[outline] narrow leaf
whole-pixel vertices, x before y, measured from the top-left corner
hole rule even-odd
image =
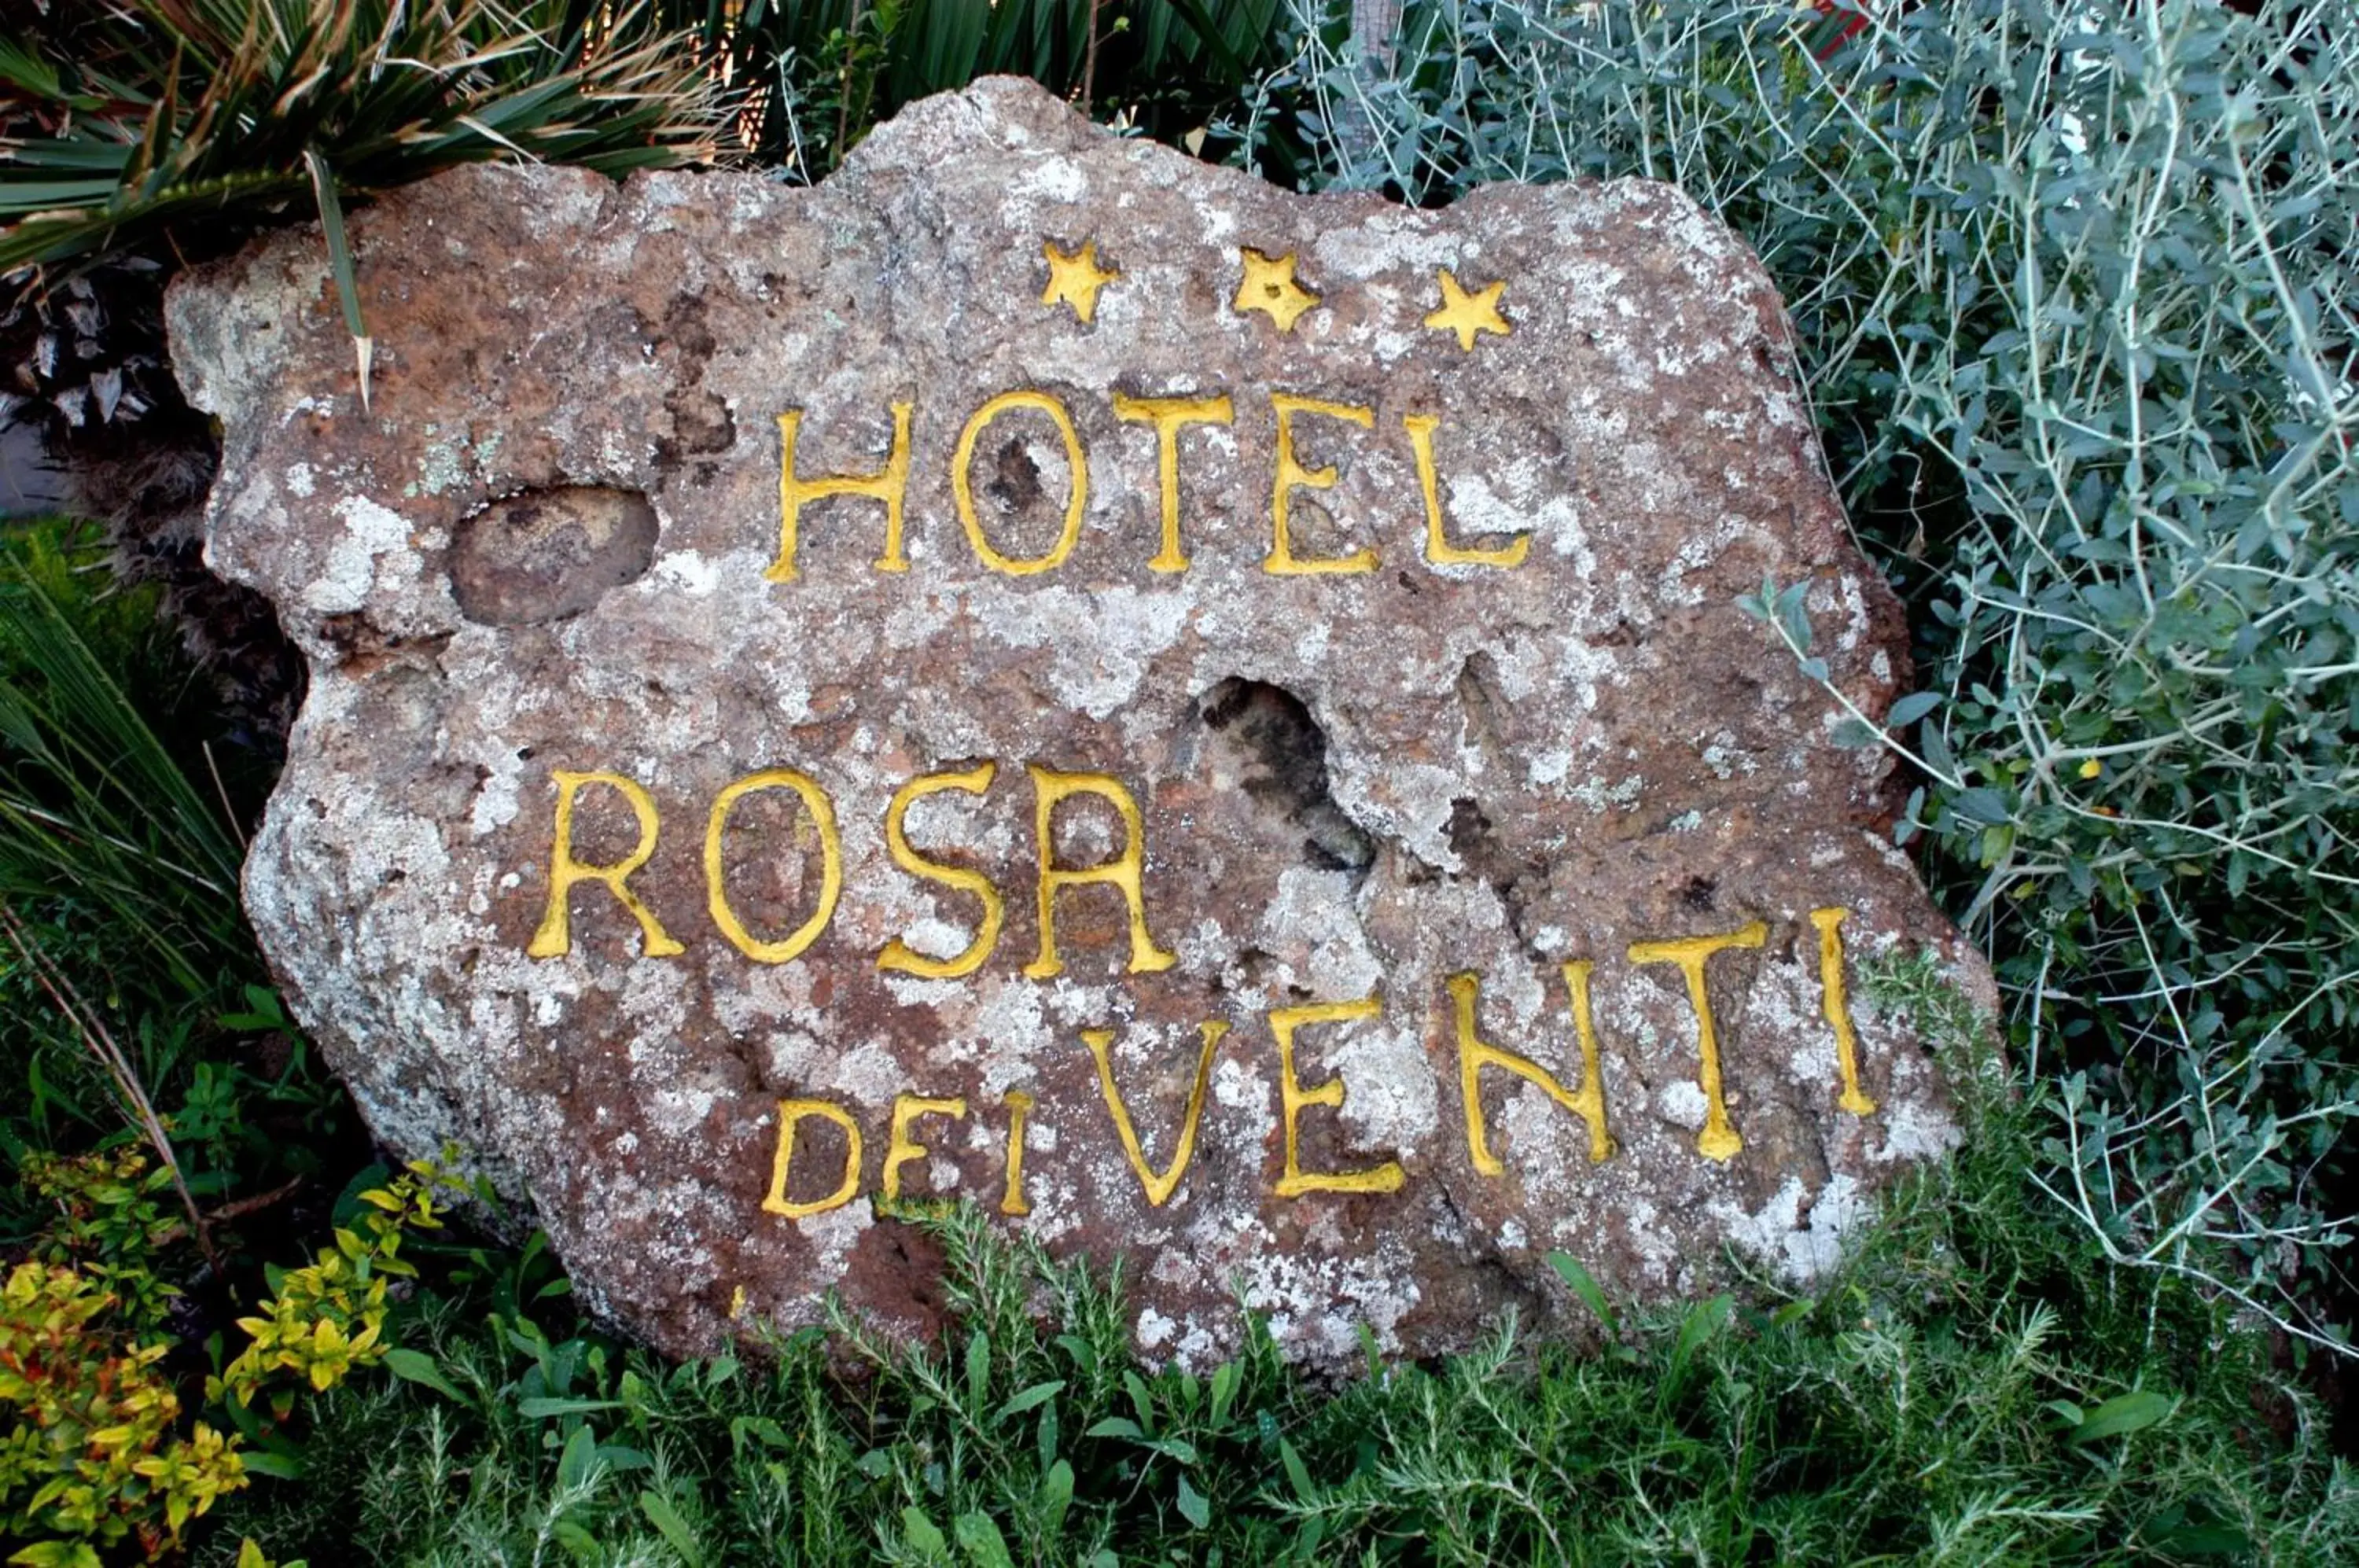
[[[1062,1391],[1066,1386],[1065,1380],[1058,1379],[1036,1384],[1018,1392],[1004,1404],[994,1418],[994,1424],[1003,1423],[1016,1416],[1036,1408]]]
[[[1618,1317],[1602,1289],[1582,1264],[1565,1252],[1552,1251],[1547,1255],[1547,1260],[1573,1291],[1599,1318],[1609,1335],[1619,1336]]]

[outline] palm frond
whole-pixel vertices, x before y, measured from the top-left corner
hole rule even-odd
[[[0,238],[0,271],[74,266],[114,252],[147,248],[194,218],[269,219],[316,188],[310,160],[323,162],[340,193],[365,196],[461,162],[521,157],[582,164],[609,171],[712,160],[732,100],[688,38],[659,28],[647,4],[601,6],[586,20],[560,0],[128,0],[71,27],[71,52],[0,39],[0,74],[18,93],[0,141],[0,216],[17,220]]]

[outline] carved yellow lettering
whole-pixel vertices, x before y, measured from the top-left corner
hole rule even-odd
[[[780,496],[781,528],[779,554],[764,574],[768,581],[795,581],[799,515],[805,503],[835,495],[853,495],[883,502],[886,509],[886,548],[874,565],[881,572],[907,572],[908,563],[903,551],[904,505],[910,465],[910,427],[912,404],[898,401],[891,406],[895,431],[884,468],[874,474],[837,474],[805,480],[796,469],[796,451],[803,410],[790,408],[777,415],[781,456]]]
[[[1111,1029],[1083,1029],[1081,1035],[1093,1056],[1102,1092],[1126,1156],[1151,1206],[1161,1207],[1173,1194],[1190,1161],[1208,1088],[1210,1072],[1219,1041],[1229,1029],[1225,1022],[1210,1019],[1201,1026],[1203,1041],[1174,1152],[1165,1171],[1158,1174],[1149,1165],[1131,1116],[1114,1079],[1110,1052],[1114,1035]]]
[[[1434,565],[1461,564],[1512,568],[1524,561],[1529,547],[1529,533],[1516,533],[1510,544],[1493,550],[1460,548],[1450,543],[1447,535],[1432,443],[1433,435],[1440,423],[1438,415],[1404,415],[1404,422],[1413,449],[1426,514],[1426,559]]]
[[[655,849],[659,825],[657,809],[646,790],[634,780],[614,773],[552,770],[558,791],[548,902],[543,920],[526,951],[534,958],[560,957],[571,952],[570,894],[582,882],[600,883],[635,917],[642,931],[642,953],[647,956],[673,956],[685,951],[627,886],[627,878],[645,865]],[[635,848],[616,863],[601,867],[578,861],[571,847],[574,810],[577,792],[589,784],[603,785],[620,791],[632,810],[639,831]]]
[[[1850,911],[1841,908],[1821,908],[1811,910],[1809,916],[1820,937],[1821,975],[1825,1015],[1835,1035],[1838,1064],[1842,1086],[1837,1104],[1843,1111],[1864,1117],[1876,1110],[1876,1102],[1865,1094],[1859,1081],[1856,1038],[1849,1013],[1843,973],[1844,953],[1839,928]]]
[[[1004,920],[1004,901],[993,883],[982,872],[927,860],[908,845],[903,822],[910,804],[920,797],[951,789],[980,796],[995,776],[995,763],[986,762],[966,772],[936,774],[909,780],[891,799],[886,820],[886,835],[890,855],[897,865],[913,876],[941,883],[979,898],[984,911],[973,942],[959,955],[943,961],[919,955],[896,937],[880,954],[876,966],[931,978],[954,978],[978,970],[996,946]]]
[[[817,939],[832,917],[842,887],[842,849],[832,806],[826,793],[810,777],[791,769],[768,769],[750,775],[728,785],[716,796],[710,812],[704,847],[704,868],[708,885],[708,907],[714,923],[739,951],[760,963],[783,964],[800,954]],[[822,878],[817,907],[805,923],[782,941],[766,942],[750,934],[728,902],[724,882],[723,839],[728,819],[737,801],[751,793],[779,788],[791,789],[799,796],[816,826],[821,853]]]
[[[900,1197],[900,1172],[902,1165],[925,1157],[929,1150],[909,1135],[911,1125],[921,1116],[941,1116],[954,1119],[964,1118],[967,1105],[962,1097],[928,1098],[902,1093],[896,1099],[891,1116],[888,1147],[882,1167],[880,1182],[883,1199],[890,1203]]]
[[[958,513],[973,548],[987,568],[1009,575],[1034,575],[1053,569],[1068,557],[1078,539],[1087,501],[1088,479],[1084,452],[1068,411],[1058,398],[1041,391],[1021,390],[1003,393],[988,400],[969,418],[962,432],[952,458],[951,481]],[[1057,428],[1066,450],[1070,477],[1070,492],[1061,532],[1056,543],[1042,556],[1028,559],[1006,556],[994,548],[985,536],[977,512],[970,471],[976,446],[984,429],[1002,414],[1027,407],[1046,413]]]
[[[1151,570],[1169,572],[1186,571],[1190,561],[1180,548],[1178,440],[1181,429],[1195,424],[1230,425],[1234,408],[1226,395],[1210,397],[1135,397],[1116,392],[1112,404],[1118,418],[1127,422],[1152,424],[1158,438],[1161,517],[1161,543],[1159,552],[1148,562]]]
[[[1359,1001],[1323,1003],[1273,1009],[1267,1018],[1278,1048],[1284,1139],[1284,1171],[1275,1189],[1277,1196],[1292,1199],[1313,1192],[1388,1192],[1399,1190],[1405,1181],[1405,1171],[1397,1160],[1386,1160],[1375,1167],[1349,1172],[1304,1172],[1299,1166],[1299,1116],[1306,1107],[1321,1106],[1341,1110],[1346,1101],[1346,1088],[1340,1075],[1312,1089],[1304,1089],[1298,1081],[1294,1052],[1294,1030],[1304,1025],[1375,1018],[1381,1008],[1377,998],[1372,996]]]
[[[841,1107],[830,1102],[813,1099],[782,1099],[777,1104],[780,1124],[768,1193],[761,1205],[765,1211],[797,1219],[830,1210],[848,1203],[856,1192],[862,1159],[862,1138],[856,1121]],[[815,1202],[795,1203],[788,1198],[789,1174],[799,1123],[810,1116],[833,1123],[844,1133],[848,1144],[842,1179],[836,1191]]]
[[[1036,834],[1038,843],[1039,953],[1022,972],[1033,978],[1049,978],[1063,972],[1054,936],[1054,897],[1059,888],[1101,883],[1119,888],[1127,901],[1130,940],[1129,973],[1156,972],[1171,968],[1176,955],[1156,947],[1147,930],[1143,893],[1144,828],[1140,811],[1129,791],[1117,780],[1104,774],[1056,772],[1037,765],[1027,766],[1036,788]],[[1125,844],[1114,859],[1090,868],[1066,869],[1054,866],[1053,813],[1058,802],[1083,793],[1096,795],[1112,803],[1125,827]]]
[[[1697,1140],[1697,1150],[1709,1159],[1723,1162],[1734,1157],[1744,1145],[1730,1121],[1725,1105],[1715,1026],[1710,1005],[1705,976],[1705,964],[1712,954],[1732,948],[1757,949],[1764,945],[1767,925],[1756,920],[1733,932],[1716,936],[1635,943],[1628,948],[1628,959],[1637,964],[1673,963],[1680,968],[1699,1025],[1700,1083],[1707,1101],[1707,1121]]]
[[[1003,1096],[1009,1112],[1009,1124],[1005,1190],[1000,1205],[1002,1214],[1017,1216],[1027,1214],[1032,1211],[1024,1189],[1023,1164],[1026,1129],[1028,1115],[1036,1103],[1032,1095],[1021,1090],[1010,1090]]]
[[[1480,1174],[1495,1177],[1504,1173],[1504,1165],[1490,1149],[1480,1096],[1480,1072],[1485,1066],[1506,1069],[1539,1087],[1559,1104],[1584,1119],[1590,1135],[1589,1159],[1601,1163],[1614,1151],[1608,1133],[1599,1055],[1591,1017],[1589,981],[1593,962],[1582,959],[1562,965],[1583,1061],[1583,1077],[1579,1091],[1567,1091],[1556,1077],[1530,1060],[1484,1041],[1477,1036],[1478,976],[1470,972],[1451,976],[1446,984],[1453,1001],[1462,1093],[1472,1163]]]
[[[1365,547],[1339,558],[1299,558],[1292,550],[1289,528],[1291,494],[1298,489],[1330,489],[1337,483],[1338,472],[1333,466],[1305,468],[1297,458],[1292,419],[1299,413],[1316,413],[1371,430],[1374,425],[1374,408],[1273,392],[1272,400],[1277,424],[1277,462],[1272,503],[1273,543],[1263,567],[1267,573],[1284,575],[1367,572],[1375,570],[1379,560],[1375,550]]]

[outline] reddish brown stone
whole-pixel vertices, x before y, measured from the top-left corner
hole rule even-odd
[[[751,1322],[809,1323],[827,1289],[913,1330],[932,1319],[928,1251],[875,1208],[889,1162],[906,1194],[1004,1203],[1013,1110],[1028,1095],[1019,1225],[1060,1250],[1130,1255],[1144,1349],[1198,1362],[1235,1343],[1241,1300],[1306,1360],[1347,1356],[1364,1322],[1387,1349],[1461,1345],[1511,1303],[1546,1319],[1566,1304],[1544,1255],[1562,1247],[1618,1292],[1662,1299],[1718,1283],[1730,1246],[1799,1279],[1824,1267],[1877,1186],[1956,1138],[1938,1071],[1907,1025],[1858,998],[1862,954],[1931,944],[1978,995],[1989,981],[1886,841],[1888,763],[1829,741],[1842,709],[1734,601],[1767,577],[1802,582],[1832,684],[1874,715],[1906,678],[1897,606],[1846,537],[1798,387],[1779,300],[1746,249],[1678,192],[1655,184],[1486,190],[1440,213],[1352,196],[1300,198],[1091,127],[1029,86],[993,81],[911,108],[810,191],[741,175],[644,175],[620,189],[578,170],[467,169],[385,199],[353,223],[377,373],[364,409],[317,236],[287,234],[177,287],[171,310],[180,371],[225,430],[209,544],[215,568],[269,594],[312,663],[312,689],[247,877],[248,904],[294,1004],[387,1143],[409,1155],[455,1143],[547,1226],[590,1302],[671,1351],[703,1349]],[[1054,894],[1059,975],[1039,974],[1038,801],[1063,774],[1114,780],[1143,822],[1146,942],[1109,884]],[[575,886],[564,952],[549,920],[560,774],[627,779],[661,824],[627,887],[679,951],[664,956],[605,883]],[[1479,1039],[1582,1083],[1571,977],[1588,980],[1612,1157],[1594,1164],[1585,1119],[1506,1068],[1480,1079],[1495,1176],[1477,1170],[1460,1085],[1459,975],[1477,976]],[[766,1211],[785,1101],[834,1106],[861,1134],[855,1197],[804,1214]],[[897,790],[950,772],[977,776],[908,811],[915,854],[990,879],[1006,925],[978,970],[946,980],[879,968],[891,942],[941,959],[970,944],[983,900],[896,866],[885,828]],[[909,406],[904,571],[889,571],[884,504],[846,495],[802,505],[790,578],[780,570],[782,414],[803,480],[880,470]],[[1071,554],[1032,575],[992,571],[962,524],[951,459],[972,414],[1011,391],[966,464],[978,527],[1002,560],[1053,553],[1075,478],[1056,414],[1069,418],[1089,486]],[[777,774],[723,813],[717,916],[707,822],[724,789],[782,768],[822,789],[840,841],[841,899],[806,950],[776,962],[820,906],[827,858],[811,813]],[[1843,1108],[1813,910],[1839,909],[1867,1115]],[[1738,934],[1705,974],[1730,1132],[1708,1128],[1696,1016],[1680,967],[1643,945]],[[1229,419],[1176,433],[1181,571],[1164,553],[1158,431],[1134,399],[1227,397]],[[1110,792],[1082,789],[1054,814],[1055,867],[1111,861],[1129,837]],[[623,788],[574,788],[573,856],[611,867],[643,836]],[[837,1189],[848,1140],[821,1111],[799,1121],[784,1203],[816,1206]],[[1272,574],[1274,486],[1286,398],[1293,429],[1292,550],[1306,561],[1378,556],[1368,572]],[[1419,436],[1457,548],[1528,552],[1518,565],[1429,560]],[[1321,1003],[1352,1006],[1298,1026],[1292,1181],[1277,1025]],[[1088,1031],[1098,1031],[1148,1171],[1125,1156]],[[1192,1155],[1162,1204],[1149,1201],[1201,1083]],[[888,1162],[897,1096],[963,1102],[962,1116],[901,1103],[918,1156]]]

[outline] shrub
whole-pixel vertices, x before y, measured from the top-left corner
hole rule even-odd
[[[64,1227],[46,1250],[53,1259],[92,1251],[100,1259],[88,1268],[35,1260],[17,1265],[0,1291],[0,1405],[10,1407],[16,1422],[0,1441],[0,1532],[32,1543],[10,1560],[54,1568],[98,1561],[90,1548],[127,1544],[151,1558],[179,1550],[185,1527],[223,1494],[247,1484],[234,1439],[199,1421],[183,1435],[179,1396],[157,1364],[172,1347],[162,1323],[171,1293],[151,1271],[162,1218],[152,1196],[161,1183],[143,1179],[145,1157],[128,1154],[71,1162],[34,1162],[33,1178],[68,1207]]]
[[[266,1394],[273,1417],[283,1422],[293,1409],[295,1389],[282,1385],[277,1375],[288,1371],[316,1394],[334,1388],[355,1371],[385,1361],[393,1348],[386,1336],[389,1285],[416,1277],[416,1267],[398,1256],[405,1230],[441,1228],[433,1192],[440,1178],[430,1165],[414,1161],[408,1173],[359,1193],[361,1228],[335,1227],[332,1247],[320,1252],[312,1265],[272,1273],[275,1295],[260,1307],[260,1314],[237,1320],[252,1341],[207,1388],[209,1399],[226,1400],[245,1425],[257,1397]]]

